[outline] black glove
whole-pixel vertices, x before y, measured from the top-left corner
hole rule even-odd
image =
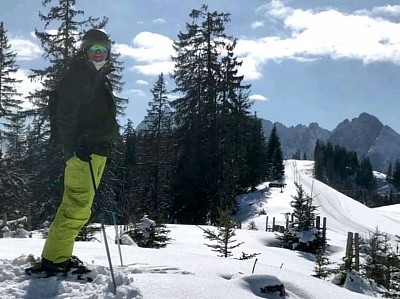
[[[81,160],[87,162],[91,161],[92,147],[87,141],[82,141],[81,143],[80,141],[76,147],[75,154],[76,158],[77,157]]]

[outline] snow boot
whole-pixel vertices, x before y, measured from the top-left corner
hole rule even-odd
[[[32,267],[25,269],[26,274],[35,276],[40,277],[48,277],[52,276],[65,277],[69,277],[81,280],[92,281],[89,279],[91,278],[84,276],[92,271],[87,267],[84,264],[79,258],[75,256],[71,256],[70,260],[60,263],[54,263],[44,258],[40,260],[33,261]]]

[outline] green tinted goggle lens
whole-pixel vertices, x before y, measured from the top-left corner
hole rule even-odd
[[[94,45],[90,45],[87,49],[88,52],[94,53],[98,52],[102,53],[106,53],[109,52],[108,46],[107,48],[106,46],[99,44],[92,44]]]

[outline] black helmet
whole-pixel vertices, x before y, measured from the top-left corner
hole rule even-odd
[[[87,49],[94,44],[98,43],[104,45],[110,52],[111,48],[111,41],[110,39],[104,30],[100,29],[89,29],[84,35],[82,39],[82,48],[86,50]]]

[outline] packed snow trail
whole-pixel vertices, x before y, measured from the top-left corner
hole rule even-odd
[[[400,224],[400,217],[388,217],[376,209],[372,209],[339,192],[317,180],[312,177],[312,169],[314,161],[301,161],[287,160],[285,171],[288,180],[292,182],[295,180],[302,185],[305,192],[313,197],[313,204],[318,207],[318,214],[322,217],[326,217],[328,230],[340,233],[347,234],[347,232],[356,232],[368,236],[369,232],[374,232],[377,227],[380,231],[384,231],[393,235],[398,234],[398,228]],[[292,174],[297,174],[296,177]]]

